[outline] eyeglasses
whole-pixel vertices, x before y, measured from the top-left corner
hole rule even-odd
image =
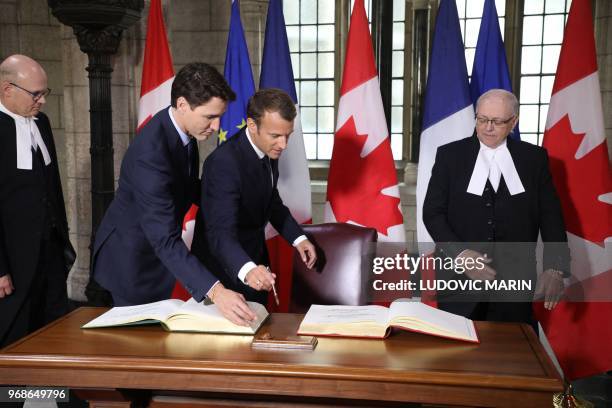
[[[34,102],[38,102],[42,97],[46,97],[50,94],[51,90],[52,89],[48,88],[42,91],[32,92],[12,82],[9,84],[27,93],[33,98]]]
[[[481,116],[476,116],[476,120],[477,124],[482,126],[491,123],[496,127],[501,127],[508,124],[510,122],[515,118],[515,115],[513,115],[509,118],[504,120],[505,119],[491,119]]]

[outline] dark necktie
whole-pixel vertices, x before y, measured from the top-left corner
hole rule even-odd
[[[188,172],[189,176],[193,177],[193,176],[197,177],[198,169],[199,158],[197,142],[196,138],[190,138],[189,142],[187,146],[188,168]]]
[[[268,180],[268,186],[272,187],[273,185],[273,178],[270,160],[268,156],[264,156],[261,160],[263,169],[266,176],[266,180]]]

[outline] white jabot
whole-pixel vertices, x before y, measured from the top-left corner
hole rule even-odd
[[[32,148],[36,151],[39,147],[43,156],[45,165],[49,165],[51,161],[50,155],[37,126],[34,121],[38,118],[20,116],[10,111],[0,102],[0,110],[14,119],[16,131],[16,143],[17,169],[32,170]]]
[[[502,175],[511,195],[515,195],[525,191],[515,166],[505,140],[502,144],[494,149],[487,146],[480,142],[480,148],[473,171],[467,190],[467,192],[473,194],[481,196],[483,192],[488,178],[495,191],[497,191]]]

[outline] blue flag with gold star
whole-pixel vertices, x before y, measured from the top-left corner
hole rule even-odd
[[[228,37],[224,70],[224,77],[236,94],[236,100],[228,104],[227,110],[221,119],[221,127],[219,133],[219,143],[224,142],[235,134],[246,125],[246,110],[248,101],[255,91],[254,83],[248,51],[240,16],[239,0],[234,0],[232,4],[229,33]]]

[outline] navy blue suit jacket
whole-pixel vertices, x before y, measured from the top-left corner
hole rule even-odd
[[[242,283],[237,276],[241,267],[251,260],[256,264],[268,264],[268,255],[265,243],[265,227],[269,221],[285,239],[291,243],[304,233],[283,203],[277,190],[278,174],[278,160],[259,159],[248,139],[244,129],[220,146],[208,156],[203,165],[200,215],[196,224],[196,231],[192,250],[199,256],[202,261],[225,285],[244,294],[248,299],[265,302],[266,292],[258,293]],[[271,181],[270,168],[273,176]]]
[[[97,282],[116,296],[135,304],[151,302],[166,299],[170,296],[176,279],[180,280],[189,293],[200,302],[217,279],[188,250],[181,238],[183,216],[199,194],[199,185],[197,175],[189,176],[187,150],[169,116],[168,109],[163,109],[152,118],[139,133],[129,147],[122,162],[118,188],[114,198],[97,232],[94,247],[94,264],[93,275]]]

